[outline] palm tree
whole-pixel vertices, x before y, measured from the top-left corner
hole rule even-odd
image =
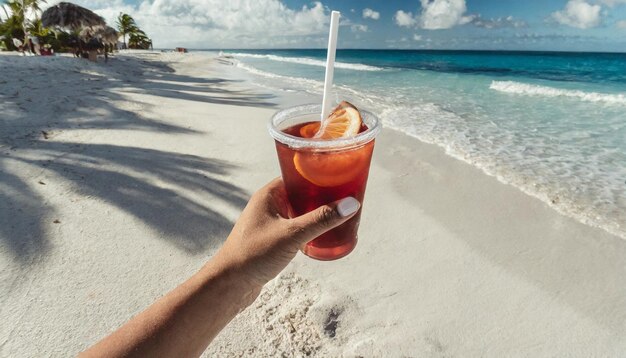
[[[26,16],[27,11],[31,11],[35,13],[36,17],[41,10],[40,4],[46,3],[46,0],[6,0],[2,6],[5,13],[8,17],[7,11],[4,5],[8,6],[12,13],[13,21],[21,23],[22,31],[25,35],[27,33],[28,23],[29,22]]]
[[[120,13],[117,19],[116,23],[118,32],[122,34],[123,38],[124,48],[127,48],[126,41],[126,35],[135,32],[139,30],[135,21],[129,14]]]
[[[7,19],[7,23],[10,18],[14,23],[20,23],[22,28],[21,30],[25,33],[25,27],[24,23],[25,23],[24,15],[25,11],[24,10],[25,6],[21,6],[23,5],[21,1],[11,0],[13,1],[5,1],[3,5],[4,10],[6,14],[6,7],[8,7],[11,13],[11,17]]]
[[[15,16],[19,14],[22,20],[22,26],[25,33],[27,32],[28,23],[28,19],[26,17],[26,12],[30,10],[35,13],[36,17],[41,10],[40,3],[46,3],[46,0],[11,0],[6,2],[12,10]]]
[[[149,49],[152,44],[152,42],[145,33],[143,30],[138,29],[131,33],[130,32],[128,47],[136,49]]]
[[[47,28],[42,25],[42,20],[38,18],[33,21],[31,21],[31,24],[27,27],[29,33],[34,36],[39,37],[45,37],[49,35],[51,31]]]
[[[3,1],[2,7],[7,18],[0,25],[0,36],[3,36],[3,40],[7,49],[15,49],[14,45],[11,39],[24,39],[25,31],[24,20],[21,2],[13,1]]]

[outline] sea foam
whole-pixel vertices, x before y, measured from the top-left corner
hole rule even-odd
[[[228,53],[235,57],[265,59],[274,61],[291,63],[324,67],[327,65],[324,61],[300,57],[286,57],[274,55],[248,54],[249,53]],[[382,71],[384,68],[356,63],[335,62],[335,68],[339,68],[344,69],[360,71]]]
[[[514,81],[492,81],[489,88],[501,92],[507,93],[533,96],[556,97],[562,97],[575,98],[587,102],[600,102],[604,103],[626,105],[626,96],[623,94],[610,94],[594,92],[587,92],[579,90],[570,90],[537,85],[528,84]]]
[[[336,98],[349,100],[379,114],[384,125],[429,143],[439,145],[451,156],[471,164],[501,181],[515,186],[528,194],[538,198],[562,213],[626,239],[625,213],[626,194],[622,191],[626,171],[625,166],[618,165],[611,170],[607,170],[608,166],[624,162],[626,157],[605,140],[600,141],[603,127],[592,126],[579,128],[564,122],[562,129],[555,123],[533,122],[504,122],[510,125],[502,125],[489,116],[480,116],[473,112],[455,111],[449,104],[449,100],[436,103],[425,99],[406,96],[401,87],[386,87],[382,90],[373,86],[357,88],[338,84],[335,89]],[[577,99],[581,102],[626,105],[626,99],[621,96],[532,85],[518,82],[493,80],[489,89],[508,93],[551,98],[562,97]],[[322,93],[323,83],[309,78],[295,77],[266,72],[235,60],[236,66],[256,76],[257,83],[274,89],[304,91],[318,95]],[[612,122],[609,117],[604,118],[604,123],[618,132],[624,127],[619,117]],[[583,139],[595,137],[593,149],[583,144]],[[605,106],[607,113],[618,111]],[[546,134],[545,127],[553,130],[553,134]],[[554,140],[555,135],[559,135],[559,141]],[[489,93],[485,85],[482,91]]]
[[[239,61],[235,60],[235,66],[244,70],[254,75],[264,78],[281,80],[299,90],[303,89],[314,92],[323,90],[323,82],[299,77],[294,77],[276,74],[260,70],[254,67],[245,64]],[[266,86],[268,84],[257,82],[258,85]],[[284,90],[286,88],[276,88],[272,86],[272,88],[280,90]]]

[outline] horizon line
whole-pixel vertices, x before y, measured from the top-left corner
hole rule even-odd
[[[508,49],[504,50],[484,49],[412,49],[390,48],[337,48],[338,51],[343,50],[370,51],[435,51],[458,52],[523,52],[552,53],[576,53],[599,54],[626,54],[626,50],[621,52],[617,51],[610,51],[560,50],[534,50]],[[188,47],[187,49],[191,51],[258,51],[262,50],[265,51],[269,50],[274,51],[297,50],[326,50],[326,47],[312,48],[194,48]],[[155,48],[155,50],[168,50],[172,48]]]

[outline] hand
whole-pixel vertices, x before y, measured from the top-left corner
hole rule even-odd
[[[360,209],[360,204],[356,199],[349,197],[320,207],[315,210],[301,216],[292,218],[293,214],[288,200],[284,184],[281,178],[277,178],[256,192],[251,198],[217,256],[236,266],[252,285],[260,287],[278,275],[296,255],[300,247],[329,230],[340,225],[351,218]]]
[[[263,285],[276,276],[295,256],[300,247],[323,233],[347,221],[358,211],[360,204],[356,199],[349,197],[321,207],[302,216],[289,219],[291,211],[282,179],[275,179],[253,195],[225,243],[215,256],[197,273],[110,335],[82,354],[87,357],[199,356],[213,339],[233,317],[256,299]]]

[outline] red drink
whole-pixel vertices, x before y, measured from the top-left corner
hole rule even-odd
[[[280,134],[287,135],[286,139],[272,133],[276,140],[276,148],[284,182],[294,214],[298,216],[311,211],[325,204],[351,196],[355,198],[362,204],[364,197],[374,143],[374,138],[380,128],[376,118],[369,114],[373,119],[373,123],[365,123],[356,137],[351,140],[345,138],[339,141],[344,145],[330,146],[323,142],[338,142],[332,141],[308,139],[316,132],[319,122],[308,121],[297,123],[280,130]],[[361,213],[360,209],[356,215],[343,224],[308,243],[302,250],[306,255],[319,260],[334,260],[346,256],[355,248],[357,241],[357,234]],[[371,130],[372,124],[377,130]]]

